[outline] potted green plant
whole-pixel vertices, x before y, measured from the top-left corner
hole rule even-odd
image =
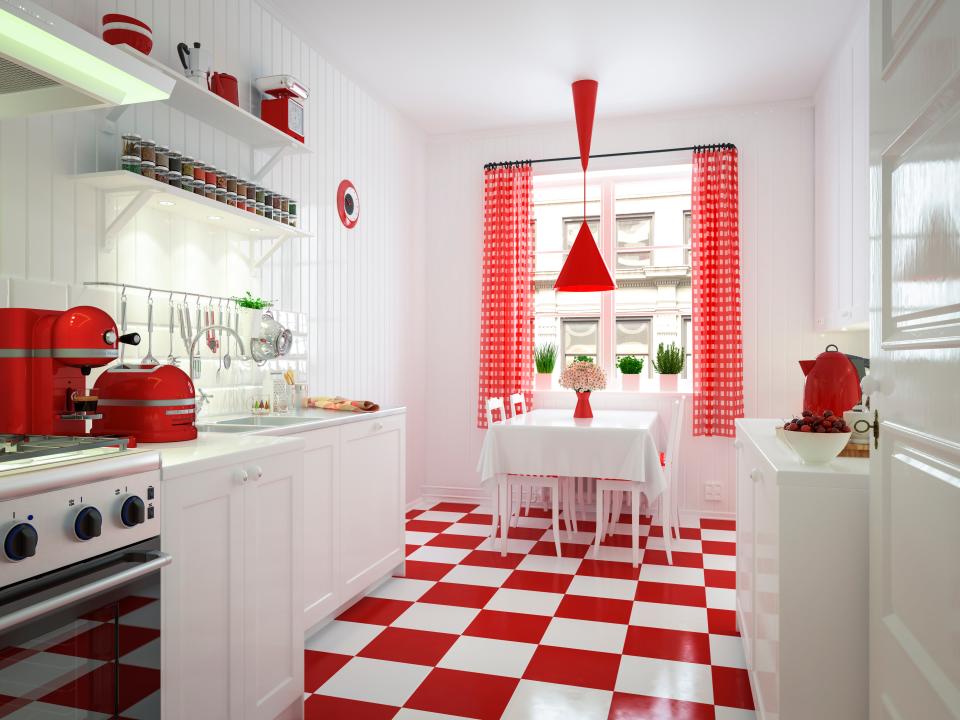
[[[251,338],[260,337],[263,312],[264,309],[271,306],[272,302],[252,295],[248,289],[243,297],[232,297],[239,310],[239,332],[242,337]]]
[[[639,390],[639,378],[644,366],[644,360],[631,355],[621,357],[618,361],[617,364],[622,376],[622,388],[626,391],[635,391]]]
[[[684,366],[685,357],[683,351],[675,343],[671,343],[667,346],[660,342],[657,352],[656,357],[653,363],[654,370],[660,375],[660,391],[677,391],[677,379]]]
[[[549,390],[552,385],[552,375],[555,368],[557,356],[557,346],[553,343],[545,343],[536,347],[534,351],[534,357],[537,374],[536,382],[535,386],[537,390]]]

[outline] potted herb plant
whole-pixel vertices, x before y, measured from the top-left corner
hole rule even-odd
[[[272,302],[253,296],[248,289],[243,297],[236,297],[232,298],[239,308],[239,332],[242,337],[252,338],[261,336],[261,324],[264,309],[271,306]]]
[[[553,343],[545,343],[536,347],[534,351],[534,357],[537,373],[536,384],[535,386],[537,390],[549,390],[552,385],[552,375],[555,368],[557,356],[557,346]]]
[[[684,368],[685,357],[682,350],[675,343],[671,343],[667,346],[660,342],[657,350],[656,359],[653,363],[654,370],[660,375],[660,391],[677,391],[677,378]]]
[[[644,359],[630,355],[619,358],[617,364],[622,376],[622,388],[626,391],[635,391],[639,390],[639,378],[644,366]]]

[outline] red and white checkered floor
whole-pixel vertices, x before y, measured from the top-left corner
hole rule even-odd
[[[390,579],[306,641],[306,716],[308,720],[449,718],[616,719],[748,720],[754,718],[752,697],[734,617],[735,537],[733,521],[701,519],[698,527],[685,527],[673,545],[674,566],[667,565],[661,528],[644,517],[641,533],[642,561],[639,569],[632,568],[628,515],[594,558],[591,546],[593,523],[581,521],[578,533],[561,532],[563,558],[556,558],[548,513],[535,510],[510,531],[510,554],[503,559],[487,538],[491,517],[473,504],[441,503],[408,513],[406,577]]]

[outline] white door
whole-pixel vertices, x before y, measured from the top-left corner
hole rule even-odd
[[[366,590],[372,581],[379,579],[404,560],[404,478],[405,456],[404,417],[400,415],[344,425],[341,429],[340,524],[341,528],[340,551],[340,569],[344,600]]]
[[[242,717],[244,680],[243,675],[243,482],[238,468],[220,468],[163,482],[161,547],[176,559],[161,575],[163,624],[162,645],[162,706],[164,719],[203,718],[210,720],[231,720]]]
[[[244,631],[245,719],[250,720],[273,720],[294,702],[301,700],[304,686],[302,564],[303,522],[303,474],[302,455],[298,452],[260,458],[244,466],[249,475],[244,494]]]
[[[339,513],[333,513],[339,502],[340,446],[340,429],[335,427],[301,434],[308,445],[304,454],[303,511],[304,516],[303,569],[305,628],[309,629],[326,618],[340,604],[340,595],[337,591],[338,572],[336,564],[339,557]]]
[[[871,0],[871,308],[872,406],[879,414],[879,448],[871,455],[870,562],[870,718],[875,719],[960,719],[960,0]]]

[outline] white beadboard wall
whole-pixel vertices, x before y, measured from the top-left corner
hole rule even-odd
[[[746,414],[750,417],[778,417],[801,410],[803,378],[797,360],[814,356],[833,339],[813,333],[813,112],[809,101],[765,106],[725,109],[672,116],[648,116],[615,119],[599,118],[595,125],[592,152],[601,153],[733,141],[740,149],[740,197]],[[427,335],[429,394],[443,398],[442,417],[428,427],[426,452],[429,459],[424,494],[478,496],[476,465],[483,435],[475,426],[482,225],[483,163],[491,161],[578,155],[573,120],[568,124],[433,138],[428,142],[427,189],[431,201],[427,259],[429,326]],[[681,501],[683,509],[720,513],[735,512],[732,440],[691,437],[687,428],[681,453]],[[597,170],[635,165],[640,161],[630,157],[591,163]],[[534,166],[537,173],[578,171],[579,162]],[[720,502],[704,500],[705,482],[721,482],[723,496]],[[635,407],[663,407],[663,397],[636,398]],[[623,407],[622,400],[598,394],[594,405]],[[653,156],[646,163],[669,162],[668,156]]]
[[[216,294],[237,294],[249,288],[277,301],[279,308],[308,315],[309,384],[314,393],[336,393],[408,406],[408,497],[417,497],[423,472],[424,338],[424,136],[398,113],[381,104],[331,66],[266,4],[252,0],[40,0],[50,10],[97,35],[102,14],[121,11],[139,17],[154,27],[154,58],[179,69],[175,43],[200,41],[214,53],[214,68],[239,77],[241,105],[259,113],[249,80],[260,75],[288,72],[301,79],[311,90],[306,112],[307,141],[315,153],[282,159],[261,184],[300,200],[300,226],[316,237],[290,241],[252,276],[233,246],[231,235],[147,209],[125,228],[113,253],[98,251],[98,228],[114,217],[126,199],[116,198],[102,206],[95,191],[70,181],[73,174],[115,168],[120,132],[133,131],[242,176],[251,175],[250,151],[227,133],[159,103],[136,106],[122,116],[115,135],[103,131],[104,112],[85,111],[0,122],[0,276],[72,287],[88,280],[114,280]],[[349,177],[360,191],[360,222],[352,232],[342,227],[334,206],[337,184]],[[166,355],[166,337],[159,346]]]

